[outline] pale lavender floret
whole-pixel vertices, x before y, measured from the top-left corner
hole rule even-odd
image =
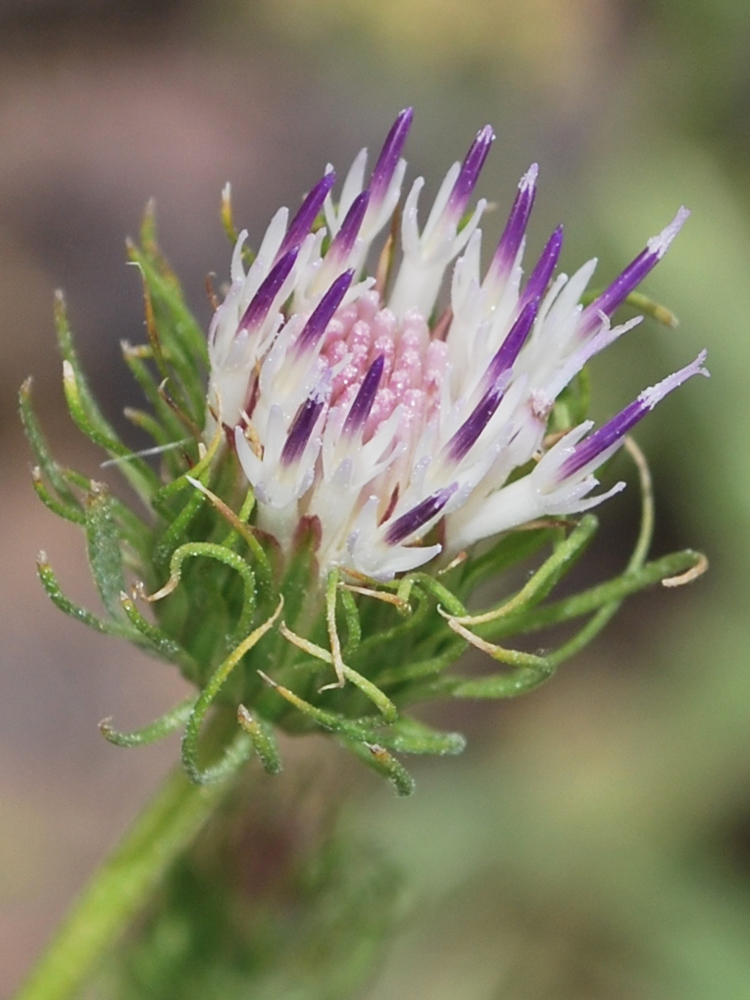
[[[332,242],[329,253],[344,261],[354,246],[367,210],[370,199],[370,192],[365,190],[355,198],[347,213],[342,225]]]
[[[238,326],[238,333],[242,331],[251,331],[264,321],[274,301],[295,263],[300,249],[299,245],[295,245],[283,256],[277,261],[261,284],[242,317]]]
[[[485,375],[485,379],[494,383],[500,375],[512,367],[530,332],[538,311],[540,299],[536,298],[525,304],[502,344],[490,362]]]
[[[351,269],[340,274],[322,297],[301,332],[297,341],[295,351],[298,356],[314,348],[325,331],[330,321],[339,307],[352,282],[355,272]]]
[[[582,332],[587,333],[599,324],[601,313],[611,317],[615,311],[644,279],[662,258],[689,215],[689,211],[683,207],[679,211],[672,223],[659,234],[648,241],[647,246],[620,274],[602,294],[586,307],[582,316]]]
[[[561,465],[558,476],[560,482],[574,475],[618,444],[631,429],[667,395],[690,378],[698,374],[708,377],[709,373],[703,366],[707,353],[703,350],[693,362],[640,393],[638,397],[618,414],[574,448],[573,452]]]
[[[361,385],[347,416],[343,429],[345,435],[352,436],[358,432],[365,424],[371,412],[385,365],[385,357],[382,353],[373,362],[366,373]]]
[[[390,545],[397,545],[424,526],[441,512],[458,488],[458,483],[453,483],[449,487],[436,491],[397,519],[389,527],[384,538],[385,542]]]
[[[497,247],[490,270],[499,275],[509,272],[514,264],[526,230],[535,199],[538,170],[538,165],[533,163],[521,181],[505,227]]]
[[[561,224],[554,231],[548,241],[542,253],[527,282],[520,299],[519,305],[522,309],[529,302],[544,295],[558,261],[563,241],[563,228]]]
[[[369,187],[374,208],[378,206],[385,196],[397,165],[411,125],[413,116],[413,108],[405,108],[397,117],[387,136],[376,164],[373,170]]]
[[[335,181],[335,174],[334,170],[328,170],[321,180],[314,186],[304,199],[299,209],[291,222],[277,255],[277,260],[292,247],[302,242],[305,236],[310,232],[312,225],[322,208],[325,200]]]
[[[292,464],[300,458],[304,451],[311,436],[319,415],[325,403],[325,395],[321,393],[314,393],[305,400],[300,408],[289,430],[287,438],[281,453],[281,464],[287,466]]]
[[[459,219],[464,212],[467,204],[477,182],[495,136],[491,126],[487,125],[479,131],[475,140],[466,155],[450,195],[447,208],[449,214]]]

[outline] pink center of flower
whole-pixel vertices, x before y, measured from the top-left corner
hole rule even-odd
[[[331,406],[348,408],[356,397],[369,367],[381,356],[384,360],[383,372],[365,427],[364,440],[371,438],[380,423],[390,417],[397,406],[402,406],[404,432],[409,433],[415,425],[421,426],[430,419],[439,403],[440,388],[448,367],[447,345],[442,341],[432,339],[426,320],[418,313],[408,312],[400,322],[388,308],[380,308],[380,296],[371,290],[354,303],[340,308],[327,326],[321,354],[331,368],[343,365],[333,379]]]

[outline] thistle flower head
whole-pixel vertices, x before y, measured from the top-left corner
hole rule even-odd
[[[275,214],[247,273],[242,264],[243,232],[236,244],[230,290],[214,315],[209,336],[210,370],[208,438],[219,420],[227,428],[258,503],[258,523],[289,554],[300,521],[310,519],[319,527],[318,564],[323,577],[334,567],[386,581],[440,557],[444,562],[478,541],[545,516],[567,516],[595,506],[622,486],[597,494],[595,472],[622,442],[628,430],[666,393],[702,368],[703,357],[643,395],[620,416],[593,434],[589,422],[575,427],[545,455],[545,438],[553,406],[592,357],[638,323],[638,319],[613,325],[613,313],[662,257],[688,215],[685,208],[606,289],[585,306],[581,303],[597,263],[592,259],[571,276],[553,276],[563,239],[558,228],[524,279],[525,235],[536,192],[537,165],[523,175],[503,233],[484,273],[480,264],[484,199],[470,209],[470,201],[495,135],[489,126],[480,130],[462,162],[450,167],[422,227],[418,217],[423,178],[411,184],[398,228],[399,246],[378,247],[391,227],[406,168],[401,153],[411,122],[410,109],[397,117],[371,175],[366,179],[366,150],[357,155],[336,204],[332,167],[311,190],[290,222],[286,208]]]
[[[206,343],[157,244],[152,213],[128,253],[143,277],[149,343],[123,346],[124,359],[149,401],[149,411],[128,410],[125,415],[154,438],[155,448],[133,453],[100,412],[77,357],[61,297],[55,308],[66,398],[73,421],[116,463],[142,501],[136,513],[88,477],[59,466],[50,455],[31,406],[29,382],[21,390],[21,413],[36,460],[34,490],[55,513],[81,526],[106,615],[98,616],[67,599],[45,558],[40,558],[39,578],[57,607],[101,632],[118,636],[179,667],[199,693],[141,730],[122,734],[103,722],[103,735],[121,745],[145,744],[184,724],[182,760],[192,781],[216,781],[255,754],[271,773],[281,767],[273,729],[301,732],[322,727],[408,793],[412,781],[394,753],[457,753],[464,745],[460,734],[435,732],[405,713],[408,706],[436,697],[511,698],[540,684],[599,631],[626,595],[658,581],[674,584],[698,575],[706,560],[690,550],[647,562],[652,518],[647,469],[638,454],[645,516],[633,554],[621,575],[568,599],[547,598],[595,534],[597,519],[586,511],[622,488],[622,482],[597,492],[599,471],[640,419],[677,386],[704,370],[705,354],[648,389],[599,429],[586,419],[586,364],[641,320],[617,321],[614,313],[663,256],[688,215],[683,208],[603,292],[587,293],[597,261],[588,261],[571,276],[555,274],[562,245],[561,226],[529,262],[525,236],[536,193],[537,165],[523,175],[499,241],[483,267],[481,222],[486,202],[471,200],[495,134],[481,128],[463,160],[450,167],[428,212],[421,207],[422,177],[402,192],[406,170],[402,154],[413,116],[408,109],[397,117],[370,174],[363,149],[338,188],[334,169],[328,166],[292,216],[285,207],[274,214],[253,258],[245,249],[247,232],[234,233],[228,191],[223,202],[224,223],[235,239],[228,287],[211,321]],[[470,614],[468,604],[479,585],[540,552],[547,554],[516,594]],[[506,645],[509,637],[584,618],[583,626],[552,652],[536,653]],[[470,643],[500,664],[500,671],[469,677],[451,668]],[[204,721],[215,707],[220,750],[207,765],[198,742]],[[145,458],[161,453],[159,472]]]

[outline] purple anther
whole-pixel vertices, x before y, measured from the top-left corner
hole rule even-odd
[[[332,242],[329,252],[335,258],[343,262],[348,256],[354,245],[366,213],[370,199],[370,192],[365,190],[354,199],[338,232]]]
[[[485,393],[468,418],[445,445],[445,454],[448,460],[455,463],[460,462],[468,453],[494,415],[504,395],[510,380],[508,372],[504,377],[500,377]]]
[[[345,421],[343,428],[343,435],[353,436],[364,426],[372,409],[385,365],[385,357],[381,354],[376,358],[367,371]]]
[[[534,299],[542,297],[546,291],[560,255],[563,241],[563,228],[561,224],[553,232],[529,278],[522,293],[519,304],[522,308],[528,303]]]
[[[300,244],[311,228],[322,207],[326,197],[335,182],[335,174],[334,170],[329,170],[305,197],[299,209],[291,222],[277,255],[278,260],[290,247]]]
[[[584,335],[600,324],[600,313],[611,317],[615,311],[650,272],[664,255],[690,213],[687,209],[681,208],[672,223],[659,234],[649,240],[646,247],[621,273],[603,293],[587,306],[582,315],[582,325],[581,330]]]
[[[295,347],[295,352],[298,357],[305,352],[313,349],[325,331],[330,321],[339,307],[352,282],[355,272],[351,269],[339,275],[322,297],[299,335]]]
[[[533,163],[521,181],[505,227],[497,247],[492,264],[492,270],[500,274],[504,274],[510,271],[515,261],[528,224],[535,198],[538,169],[538,165]]]
[[[369,188],[374,206],[378,205],[384,198],[398,162],[413,119],[413,108],[407,108],[399,113],[387,136],[371,176]]]
[[[458,218],[462,217],[495,137],[492,127],[488,125],[479,131],[464,160],[448,201],[447,211]]]
[[[511,369],[528,337],[536,317],[539,305],[540,299],[536,298],[525,305],[511,328],[502,344],[490,362],[485,375],[486,382],[494,383],[501,374]]]
[[[277,261],[261,284],[242,317],[238,327],[238,331],[252,331],[262,324],[295,263],[299,252],[299,246],[294,246],[282,257]]]
[[[300,407],[291,426],[281,454],[281,464],[287,466],[291,465],[300,458],[310,438],[321,410],[325,402],[325,394],[313,392]]]
[[[450,498],[458,488],[458,483],[453,483],[452,485],[436,492],[395,520],[385,534],[385,542],[390,545],[397,545],[433,519],[445,506]]]
[[[562,464],[557,477],[561,482],[593,463],[600,456],[619,443],[630,430],[667,395],[690,378],[698,374],[708,377],[709,373],[703,366],[707,353],[704,349],[693,362],[644,391],[618,414],[579,444]]]

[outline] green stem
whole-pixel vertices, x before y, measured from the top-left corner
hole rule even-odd
[[[172,772],[113,853],[98,870],[73,907],[27,980],[16,995],[15,1000],[70,1000],[83,985],[104,953],[120,936],[144,904],[181,851],[188,846],[232,785],[230,781],[214,786],[198,786],[191,784],[180,769]]]

